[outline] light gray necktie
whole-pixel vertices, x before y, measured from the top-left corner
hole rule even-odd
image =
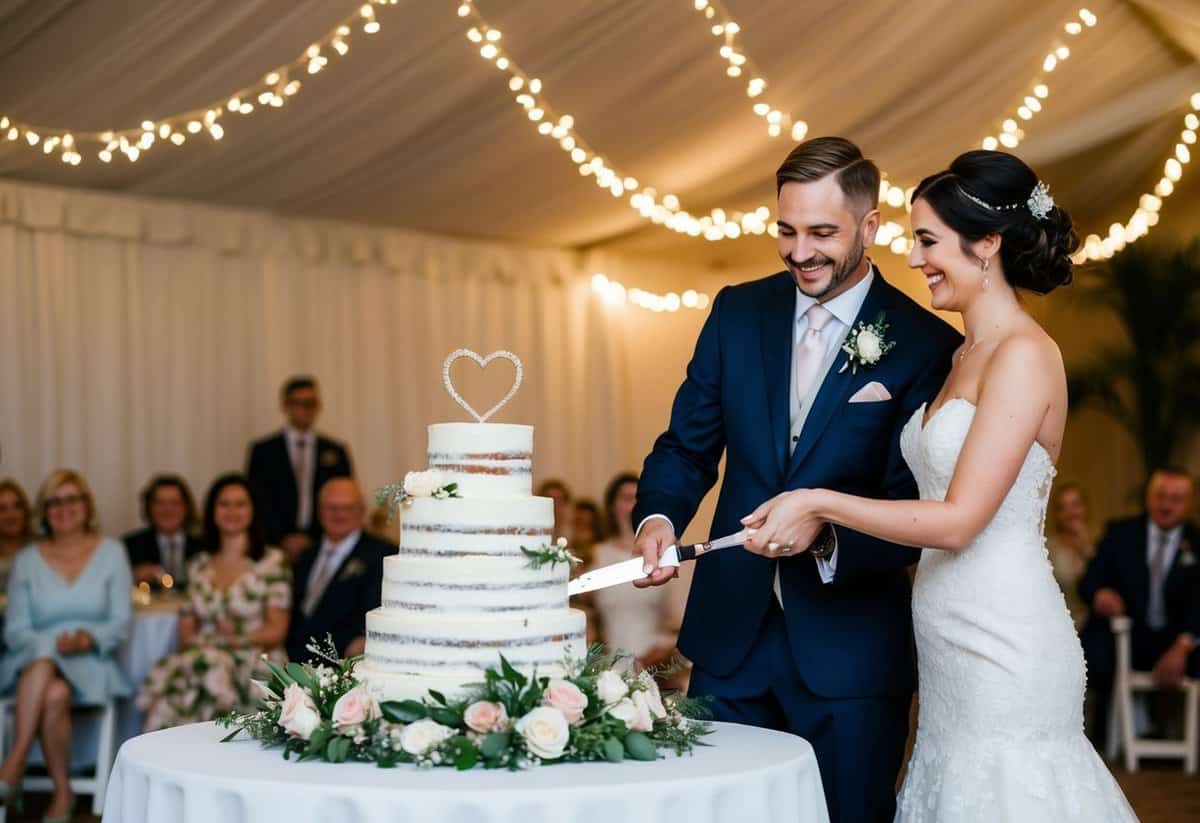
[[[294,468],[296,479],[298,505],[296,526],[301,530],[307,529],[311,521],[311,484],[309,480],[309,467],[311,463],[307,436],[301,436],[295,439],[295,452],[296,458]]]
[[[326,543],[321,549],[309,582],[302,608],[306,616],[311,616],[319,602],[332,576],[334,569],[334,555],[336,551],[336,544]]]
[[[1157,527],[1152,527],[1151,531],[1152,541],[1150,563],[1150,593],[1147,615],[1147,625],[1153,629],[1165,628],[1167,621],[1164,593],[1165,572],[1165,560],[1168,541],[1168,533]]]

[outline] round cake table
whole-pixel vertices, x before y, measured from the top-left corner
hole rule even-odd
[[[659,823],[676,820],[709,823],[769,823],[828,822],[828,816],[814,752],[808,741],[787,734],[732,724],[715,724],[709,747],[698,748],[694,755],[639,762],[552,765],[521,772],[477,769],[465,772],[448,769],[419,770],[409,764],[388,770],[369,765],[284,761],[279,750],[263,750],[255,740],[219,743],[227,731],[209,722],[151,733],[127,741],[120,750],[107,792],[103,823],[199,823],[217,820],[227,823],[344,823]]]

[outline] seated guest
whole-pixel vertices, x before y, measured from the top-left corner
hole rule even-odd
[[[573,505],[573,523],[570,543],[572,552],[586,564],[590,564],[595,545],[603,539],[604,535],[601,519],[600,507],[590,499],[580,499]]]
[[[204,550],[192,559],[188,573],[187,603],[181,612],[179,628],[180,652],[160,661],[149,674],[137,702],[146,716],[146,731],[210,719],[230,710],[249,711],[258,703],[250,682],[263,653],[282,663],[291,605],[291,577],[286,558],[280,550],[266,545],[254,498],[244,477],[235,473],[217,478],[206,497],[204,513]]]
[[[302,663],[312,657],[306,648],[311,639],[323,642],[328,634],[342,657],[351,657],[362,653],[365,640],[365,617],[367,612],[380,606],[384,556],[396,553],[397,547],[363,531],[365,505],[358,484],[352,478],[333,478],[321,488],[318,498],[318,517],[323,534],[317,548],[304,553],[297,561],[294,569],[295,587],[287,645],[288,658]]]
[[[259,501],[268,542],[281,547],[293,561],[314,544],[319,528],[315,514],[316,491],[331,477],[352,477],[352,466],[347,449],[343,444],[316,433],[314,427],[321,408],[319,391],[316,381],[310,377],[293,377],[286,382],[281,391],[281,401],[286,423],[282,431],[253,443],[248,454],[247,475]]]
[[[74,803],[68,779],[72,729],[71,705],[99,705],[132,692],[117,662],[115,653],[130,631],[132,577],[120,542],[99,535],[94,498],[83,476],[71,470],[57,470],[44,483],[37,500],[40,524],[46,538],[19,551],[11,572],[5,618],[6,652],[0,660],[0,692],[15,699],[12,746],[0,769],[0,797],[19,807],[20,786],[30,748],[37,738],[54,787],[46,818],[65,820]]]
[[[1092,616],[1081,636],[1086,657],[1089,685],[1095,688],[1096,706],[1094,740],[1098,745],[1104,741],[1115,666],[1115,645],[1109,622],[1111,617],[1126,615],[1132,620],[1131,645],[1133,669],[1152,671],[1155,681],[1167,689],[1178,685],[1185,673],[1200,675],[1200,655],[1193,653],[1200,630],[1200,570],[1195,553],[1200,547],[1200,533],[1186,521],[1193,497],[1193,481],[1183,469],[1165,468],[1152,473],[1146,495],[1146,513],[1140,517],[1110,522],[1079,587],[1082,598],[1091,606]]]
[[[176,587],[186,586],[187,566],[191,559],[201,548],[200,542],[191,531],[195,528],[196,514],[192,493],[183,478],[175,475],[160,475],[153,477],[142,493],[142,515],[147,528],[128,533],[123,538],[132,568],[135,582],[159,582],[165,574],[170,574]]]
[[[1095,553],[1095,545],[1090,532],[1087,500],[1081,487],[1072,483],[1065,483],[1057,487],[1050,503],[1051,530],[1047,538],[1047,547],[1054,574],[1063,593],[1077,630],[1083,628],[1088,616],[1088,607],[1079,594],[1079,584],[1087,567]]]
[[[633,655],[641,666],[657,666],[671,657],[675,648],[677,631],[671,624],[667,587],[636,588],[628,584],[598,590],[593,593],[594,607],[604,642],[613,650],[620,649]],[[630,472],[615,476],[607,486],[604,501],[609,538],[595,546],[593,567],[600,567],[629,559],[635,552],[635,534],[632,516],[637,494],[639,476]]]
[[[554,524],[552,536],[552,543],[561,537],[571,538],[569,531],[572,523],[571,508],[571,494],[569,489],[563,481],[558,479],[547,479],[536,489],[535,496],[551,498],[554,502]]]
[[[0,480],[0,592],[5,591],[10,571],[17,552],[32,540],[32,514],[28,499],[20,485],[10,478]]]

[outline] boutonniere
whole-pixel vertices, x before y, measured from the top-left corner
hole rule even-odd
[[[339,455],[337,451],[331,448],[327,448],[321,452],[319,460],[322,466],[329,467],[337,465],[339,461]]]
[[[340,581],[346,581],[362,575],[366,570],[366,564],[361,558],[351,558],[344,566],[337,579]]]
[[[1183,540],[1180,544],[1179,550],[1180,556],[1180,566],[1187,567],[1195,565],[1197,561],[1191,545],[1189,541]]]
[[[843,373],[848,367],[855,375],[859,366],[873,367],[895,347],[895,343],[886,339],[886,333],[889,326],[885,319],[885,315],[881,312],[876,321],[871,324],[860,322],[857,328],[852,328],[841,348],[849,356],[838,373]]]

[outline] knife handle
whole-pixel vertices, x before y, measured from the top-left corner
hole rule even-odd
[[[685,545],[676,547],[679,562],[682,562],[694,560],[698,555],[704,551],[698,551],[698,549],[705,544],[700,544],[696,545]]]

